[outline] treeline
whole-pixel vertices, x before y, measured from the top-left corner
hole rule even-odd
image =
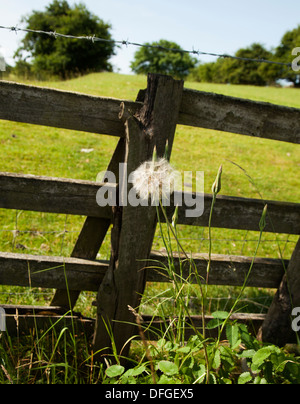
[[[295,86],[300,87],[300,73],[287,66],[282,66],[273,64],[259,63],[248,61],[238,60],[226,58],[219,58],[216,62],[200,64],[191,72],[191,78],[195,81],[217,83],[246,84],[262,86],[275,84],[280,79],[286,79],[295,84]],[[262,44],[255,43],[248,47],[238,50],[235,55],[240,58],[262,59],[285,63],[291,63],[295,57],[292,53],[293,49],[300,47],[300,25],[296,29],[287,32],[283,37],[278,47],[270,51],[266,49]]]

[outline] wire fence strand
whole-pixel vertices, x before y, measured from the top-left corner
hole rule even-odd
[[[164,47],[160,45],[156,45],[144,43],[144,44],[128,41],[130,40],[116,40],[97,37],[96,35],[87,35],[77,36],[68,34],[64,34],[53,31],[34,30],[32,29],[20,28],[17,26],[0,26],[0,29],[9,30],[16,33],[20,32],[33,33],[41,35],[46,35],[55,38],[62,38],[91,41],[93,43],[98,42],[102,42],[114,44],[120,46],[131,46],[148,48],[153,49],[158,49],[167,52],[180,53],[185,54],[189,54],[200,57],[201,56],[208,56],[244,61],[269,64],[283,66],[292,68],[292,63],[287,63],[260,58],[253,58],[241,57],[225,53],[221,54],[212,52],[206,52],[194,49],[190,50],[186,50],[173,48]]]

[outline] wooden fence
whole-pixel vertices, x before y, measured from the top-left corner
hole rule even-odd
[[[99,207],[96,202],[96,193],[103,184],[86,181],[5,173],[0,173],[0,208],[87,216],[70,258],[0,253],[0,284],[49,288],[57,289],[50,307],[42,308],[3,306],[7,313],[7,323],[10,330],[16,326],[14,316],[18,313],[18,326],[30,327],[35,319],[43,322],[50,317],[53,321],[75,305],[80,291],[97,291],[97,321],[86,319],[73,312],[73,317],[86,328],[94,331],[94,351],[111,345],[104,322],[109,322],[115,337],[116,348],[120,351],[127,340],[136,333],[133,316],[127,306],[138,307],[147,281],[166,282],[166,278],[156,271],[142,270],[147,265],[141,260],[154,259],[163,263],[168,259],[164,254],[151,251],[156,224],[156,210],[152,207]],[[118,181],[118,164],[126,161],[129,173],[151,157],[155,145],[159,156],[163,155],[167,139],[171,150],[177,124],[217,130],[300,144],[300,109],[291,108],[208,93],[183,89],[183,82],[165,76],[149,75],[147,89],[140,91],[135,102],[91,96],[0,81],[0,119],[116,136],[120,139],[107,169],[114,172]],[[300,306],[300,257],[299,241],[290,260],[283,262],[277,259],[256,258],[247,286],[279,289],[267,315],[235,315],[238,320],[251,322],[263,340],[282,344],[294,338],[290,323],[290,317],[293,306]],[[212,227],[258,231],[264,203],[268,204],[266,232],[300,235],[300,204],[225,196],[218,196],[213,215]],[[242,286],[252,258],[239,256],[213,255],[209,279],[209,284]],[[196,218],[185,218],[185,205],[179,208],[178,223],[195,226],[208,226],[212,195],[205,194],[203,215]],[[112,227],[110,262],[95,259],[111,223]],[[193,254],[200,275],[206,275],[207,254]],[[167,210],[168,218],[172,217],[175,209],[171,206]],[[195,316],[194,321],[201,328],[200,319]],[[119,184],[104,184],[115,189]],[[161,326],[160,319],[152,323]],[[145,324],[151,320],[143,316]],[[57,270],[45,271],[55,266]]]

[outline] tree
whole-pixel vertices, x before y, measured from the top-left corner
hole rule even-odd
[[[112,67],[109,62],[109,58],[114,54],[114,44],[111,42],[94,42],[86,40],[80,40],[65,38],[57,38],[32,32],[28,32],[22,41],[22,45],[17,51],[15,56],[18,60],[18,63],[24,63],[30,56],[30,61],[33,71],[38,74],[43,73],[60,76],[61,78],[65,78],[75,75],[81,75],[90,72],[106,70],[111,71]],[[46,8],[45,12],[33,11],[31,15],[23,20],[27,24],[26,28],[32,30],[37,30],[57,32],[64,34],[76,36],[96,36],[108,40],[112,39],[110,33],[111,26],[88,11],[83,4],[75,5],[72,9],[66,0],[55,0]]]
[[[190,72],[196,65],[196,59],[191,57],[190,55],[186,53],[167,50],[168,49],[182,50],[178,44],[164,40],[160,40],[159,42],[147,43],[146,42],[145,47],[141,47],[135,54],[134,60],[131,64],[132,71],[139,74],[155,73],[169,75],[179,79],[183,79],[188,76]]]
[[[300,46],[300,24],[298,27],[292,30],[285,33],[281,41],[280,45],[276,48],[275,55],[276,60],[286,63],[291,62],[295,59],[296,56],[293,56],[292,53],[293,49]],[[282,66],[278,72],[279,78],[284,78],[294,83],[296,87],[300,87],[300,79],[299,72],[295,72],[290,67],[286,67]]]
[[[227,58],[220,58],[214,63],[201,64],[193,74],[197,81],[203,81],[219,83],[223,83],[253,85],[263,86],[270,82],[266,72],[260,69],[262,65],[259,65],[255,62],[246,60],[242,60]],[[236,52],[235,56],[239,58],[256,59],[272,59],[272,53],[268,51],[260,44],[254,43],[249,47],[240,49]]]
[[[232,59],[228,65],[227,71],[228,82],[235,84],[248,84],[252,85],[263,86],[267,84],[266,78],[261,74],[260,69],[261,64],[252,61],[244,60],[238,60]],[[266,50],[262,45],[258,43],[253,43],[250,47],[241,49],[236,52],[235,56],[241,58],[265,60],[272,60],[272,53]]]

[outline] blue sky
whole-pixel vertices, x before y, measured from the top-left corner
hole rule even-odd
[[[260,42],[269,49],[278,45],[285,32],[297,27],[300,23],[300,1],[294,0],[204,0],[82,0],[89,10],[107,22],[111,22],[113,38],[117,40],[128,40],[141,43],[164,39],[171,40],[178,43],[182,48],[190,50],[194,49],[209,52],[234,54],[239,48],[248,46],[254,42]],[[7,26],[17,25],[22,28],[20,21],[22,16],[29,14],[33,10],[44,10],[51,0],[0,0],[0,25]],[[12,63],[12,57],[22,38],[23,34],[0,30],[0,52],[6,59],[8,63]],[[117,50],[118,54],[110,61],[122,73],[130,73],[130,64],[137,48],[130,46]],[[205,62],[216,59],[202,55],[201,60]],[[69,4],[79,3],[80,1],[69,0]]]

